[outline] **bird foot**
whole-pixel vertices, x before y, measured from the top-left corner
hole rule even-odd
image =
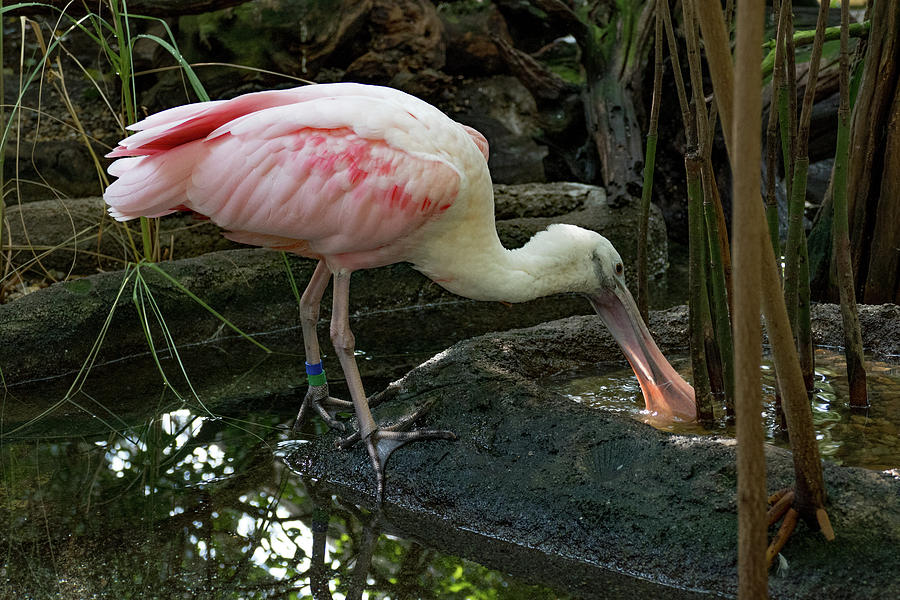
[[[458,439],[455,433],[445,430],[408,430],[412,425],[416,421],[432,407],[430,402],[397,422],[389,426],[378,427],[364,437],[358,431],[345,438],[338,440],[336,446],[344,451],[362,440],[365,444],[371,464],[376,474],[376,504],[381,505],[383,497],[385,482],[385,475],[384,471],[387,460],[396,449],[409,442],[425,440],[454,440]]]
[[[336,413],[341,410],[352,411],[354,406],[351,402],[331,397],[328,390],[328,383],[320,385],[310,385],[302,403],[292,429],[293,434],[297,432],[313,410],[332,428],[342,432],[347,430],[346,424],[336,419]]]

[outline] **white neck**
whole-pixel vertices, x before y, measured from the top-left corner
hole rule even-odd
[[[556,256],[544,253],[545,249],[533,239],[521,248],[512,250],[504,248],[492,227],[492,231],[472,236],[464,240],[456,239],[451,247],[444,246],[435,253],[441,260],[416,261],[416,267],[445,289],[459,295],[476,300],[499,301],[517,303],[561,292],[572,291],[571,276]]]
[[[460,193],[461,200],[450,210],[459,211],[420,230],[420,237],[410,245],[406,260],[447,290],[470,299],[512,302],[523,302],[544,296],[565,292],[587,292],[596,287],[597,280],[592,258],[598,243],[603,242],[615,253],[610,244],[597,233],[569,225],[552,225],[546,230],[538,233],[521,248],[510,250],[503,247],[497,234],[494,218],[493,194],[486,166],[479,177],[468,180],[470,189]]]

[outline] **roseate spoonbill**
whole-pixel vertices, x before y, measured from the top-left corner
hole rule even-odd
[[[667,362],[652,339],[625,284],[622,260],[609,241],[597,233],[570,225],[551,225],[519,249],[506,250],[495,229],[492,186],[487,164],[488,142],[478,131],[455,122],[429,103],[394,89],[349,83],[334,83],[248,94],[230,100],[195,103],[157,113],[130,127],[137,131],[106,156],[118,158],[108,171],[119,178],[103,194],[111,215],[119,221],[191,209],[228,231],[224,235],[236,241],[288,251],[320,261],[300,302],[309,387],[298,418],[315,409],[333,426],[343,429],[327,409],[352,404],[329,397],[316,332],[320,301],[330,278],[334,278],[331,338],[345,375],[359,428],[349,442],[363,439],[376,474],[379,499],[383,489],[385,460],[397,446],[414,439],[455,437],[448,431],[403,431],[419,413],[392,427],[379,427],[372,417],[354,357],[354,340],[348,317],[350,275],[356,270],[407,261],[448,291],[473,299],[518,302],[567,291],[585,294],[620,345],[639,380],[648,410],[664,418],[695,419],[694,391]]]

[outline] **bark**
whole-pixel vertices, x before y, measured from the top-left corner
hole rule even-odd
[[[900,34],[900,3],[880,1],[874,4],[871,13],[872,30],[861,83],[853,110],[850,147],[852,156],[848,176],[848,207],[852,265],[857,277],[857,297],[866,303],[900,302],[900,254],[896,250],[900,245],[900,165]]]
[[[515,48],[508,40],[508,36],[493,35],[491,39],[503,60],[513,74],[524,84],[527,89],[539,99],[553,101],[575,91],[576,87],[551,71],[530,55]]]
[[[617,2],[602,0],[593,3],[585,19],[579,16],[561,0],[533,0],[532,4],[547,14],[548,19],[558,21],[561,30],[571,31],[582,51],[582,62],[587,78],[586,118],[601,161],[601,178],[613,206],[641,196],[643,160],[640,125],[637,120],[632,82],[639,69],[643,67],[649,47],[654,2]]]
[[[601,172],[603,184],[608,189],[608,197],[615,204],[623,202],[640,195],[641,185],[640,175],[643,164],[640,139],[640,130],[636,116],[633,96],[623,88],[623,83],[611,70],[590,86],[588,94],[588,120],[601,161]]]

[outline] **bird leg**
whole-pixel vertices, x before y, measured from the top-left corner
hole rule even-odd
[[[350,392],[358,423],[358,431],[337,444],[344,450],[361,440],[365,443],[373,469],[375,470],[377,487],[376,502],[380,504],[383,496],[385,476],[384,471],[385,465],[391,453],[399,447],[408,442],[428,439],[440,439],[453,440],[457,438],[453,432],[437,430],[406,430],[430,408],[430,404],[423,407],[391,426],[379,427],[372,416],[355,359],[355,339],[349,325],[349,288],[350,272],[341,271],[334,273],[333,308],[331,326],[331,338],[342,367]]]
[[[317,326],[321,301],[332,274],[324,261],[319,261],[312,277],[300,300],[300,313],[306,360],[306,368],[309,386],[292,429],[296,432],[313,409],[321,416],[329,426],[342,432],[346,431],[346,425],[335,418],[336,411],[341,409],[350,410],[354,405],[350,402],[334,398],[329,395],[328,385],[321,364],[321,357],[317,334]]]

